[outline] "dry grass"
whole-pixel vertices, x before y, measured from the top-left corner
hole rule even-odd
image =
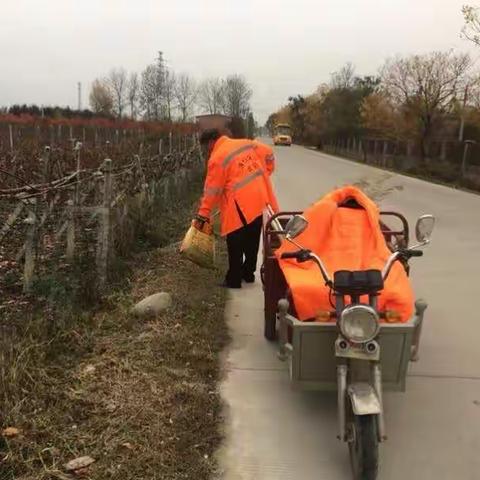
[[[21,318],[16,313],[10,320],[19,327],[8,333],[9,344],[3,344],[0,370],[1,426],[13,426],[21,429],[21,434],[13,438],[0,438],[0,479],[39,480],[68,479],[63,467],[67,461],[86,454],[97,460],[81,478],[131,480],[150,479],[208,479],[215,470],[214,453],[221,439],[219,427],[221,408],[217,385],[220,373],[219,354],[228,338],[223,316],[225,293],[219,288],[212,288],[219,280],[217,272],[203,270],[180,258],[174,247],[137,254],[130,262],[123,288],[114,293],[95,311],[84,312],[61,310],[44,301],[39,308],[24,309]],[[149,321],[133,318],[128,311],[137,300],[157,291],[171,292],[175,305],[160,317]],[[179,216],[184,229],[186,220],[186,210]],[[225,261],[223,252],[219,261]]]

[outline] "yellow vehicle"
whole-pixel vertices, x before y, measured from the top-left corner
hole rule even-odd
[[[277,124],[274,128],[273,137],[273,141],[274,145],[282,145],[291,146],[292,142],[291,129],[290,125],[286,124]]]

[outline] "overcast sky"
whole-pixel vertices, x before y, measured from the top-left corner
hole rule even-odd
[[[373,74],[388,56],[454,48],[459,51],[471,51],[475,59],[480,53],[458,36],[462,26],[461,6],[468,0],[157,0],[0,0],[0,106],[15,103],[55,104],[76,106],[76,84],[80,80],[84,87],[84,106],[92,79],[105,74],[111,67],[122,66],[131,71],[140,71],[155,58],[157,50],[162,50],[170,66],[177,71],[186,71],[198,78],[243,73],[254,88],[253,109],[261,122],[291,95],[311,92],[347,61],[354,62],[360,74]]]

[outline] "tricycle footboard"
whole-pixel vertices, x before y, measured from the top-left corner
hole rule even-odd
[[[290,363],[290,372],[292,384],[299,388],[307,390],[334,391],[337,387],[337,360],[335,356],[335,344],[338,334],[337,326],[333,323],[300,322],[290,315],[287,315],[287,320],[292,329],[292,333]],[[411,353],[412,339],[415,326],[414,321],[404,324],[382,324],[379,339],[383,385],[383,389],[387,391],[405,391],[405,381]]]

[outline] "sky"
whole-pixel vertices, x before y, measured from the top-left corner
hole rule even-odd
[[[23,103],[77,105],[77,82],[83,82],[83,107],[87,104],[89,86],[93,79],[107,74],[111,68],[121,66],[130,71],[140,71],[162,51],[170,67],[179,72],[187,72],[199,80],[211,76],[225,76],[232,73],[244,74],[255,92],[251,103],[255,116],[262,122],[292,95],[311,93],[346,62],[353,62],[359,74],[374,74],[387,57],[440,50],[470,51],[475,59],[480,58],[480,50],[459,37],[463,22],[460,7],[469,0],[133,0],[0,0],[0,105]]]

